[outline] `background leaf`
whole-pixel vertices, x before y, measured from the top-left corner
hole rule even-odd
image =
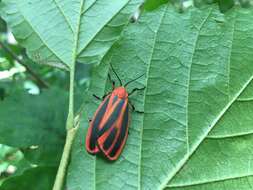
[[[0,102],[0,106],[6,109],[0,109],[1,124],[0,122],[0,132],[2,135],[0,143],[10,145],[10,146],[22,148],[26,157],[34,163],[43,162],[48,164],[52,163],[57,165],[61,156],[62,149],[65,139],[65,133],[64,129],[67,111],[67,96],[66,92],[55,88],[54,90],[46,91],[39,95],[32,95],[20,90],[4,99],[4,101]],[[34,145],[36,147],[29,148]],[[35,126],[37,130],[34,130]]]
[[[235,3],[234,0],[218,0],[220,9],[222,12],[226,12],[228,10],[232,7],[233,7]]]
[[[52,189],[52,185],[56,174],[56,170],[55,168],[45,167],[40,167],[38,168],[34,168],[30,169],[25,172],[25,175],[19,176],[14,177],[7,181],[3,183],[0,188],[2,190],[10,190],[17,189],[17,184],[19,189],[34,190],[36,187],[36,190],[39,190]],[[28,182],[32,181],[32,185]]]
[[[15,36],[23,46],[27,49],[29,56],[38,62],[65,69],[67,69],[76,62],[77,59],[83,63],[89,64],[94,63],[98,63],[114,42],[118,37],[122,29],[128,22],[130,16],[137,9],[140,4],[141,0],[126,0],[113,2],[108,0],[90,1],[82,1],[76,0],[62,1],[58,0],[54,1],[37,1],[24,0],[20,1],[10,0],[5,0],[1,3],[0,14],[4,18],[12,29]]]
[[[169,0],[146,0],[144,4],[144,7],[148,10],[153,10],[163,4],[168,3]]]

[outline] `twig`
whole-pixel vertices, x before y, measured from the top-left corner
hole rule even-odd
[[[1,47],[14,59],[20,64],[25,67],[26,71],[31,75],[36,82],[38,86],[42,87],[43,88],[47,88],[49,87],[47,83],[40,78],[27,64],[26,66],[26,63],[21,59],[6,45],[2,42],[0,40],[0,47]]]
[[[75,69],[75,65],[73,64],[70,70],[70,80],[69,99],[69,108],[67,120],[66,125],[67,135],[65,144],[63,152],[60,163],[55,180],[53,188],[53,190],[61,190],[64,183],[66,172],[68,166],[69,160],[70,155],[73,142],[75,138],[77,130],[78,130],[79,122],[79,117],[74,118],[74,81]]]
[[[67,130],[67,133],[66,140],[63,152],[60,163],[57,173],[55,183],[53,189],[54,190],[58,190],[62,189],[62,188],[64,181],[66,173],[66,172],[68,165],[70,154],[73,142],[75,138],[78,127],[77,127]]]

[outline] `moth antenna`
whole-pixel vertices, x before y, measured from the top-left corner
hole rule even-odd
[[[113,72],[116,76],[119,82],[120,82],[120,86],[122,86],[122,82],[120,78],[116,72],[115,71],[111,63],[110,64],[111,68]]]
[[[146,74],[143,74],[134,79],[127,82],[124,86],[125,87],[131,83],[137,80]]]

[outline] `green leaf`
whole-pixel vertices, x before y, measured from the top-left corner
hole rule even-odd
[[[207,4],[211,4],[217,2],[217,0],[193,0],[194,6],[199,7],[203,6]]]
[[[7,31],[7,27],[5,22],[1,17],[0,20],[0,33],[5,32]],[[0,0],[0,2],[1,2],[1,1]]]
[[[42,0],[44,1],[37,0],[33,1],[27,0],[3,0],[0,7],[1,16],[5,19],[12,30],[15,36],[23,46],[27,49],[28,53],[34,60],[43,64],[48,64],[57,67],[68,69],[75,64],[76,60],[87,64],[98,63],[114,42],[118,37],[124,26],[128,23],[129,17],[138,7],[142,1],[140,0],[123,0],[119,1],[101,0],[96,1],[92,0],[88,1],[72,0],[63,1],[59,0]]]
[[[129,25],[122,34],[121,38],[111,49],[104,59],[102,64],[93,70],[90,89],[85,98],[87,102],[78,134],[75,140],[67,180],[67,188],[79,190],[100,189],[211,189],[242,189],[248,190],[253,182],[252,175],[252,130],[251,103],[252,99],[253,59],[252,53],[253,35],[253,9],[243,9],[236,7],[224,14],[220,13],[217,6],[209,6],[203,9],[191,8],[183,14],[178,14],[170,4],[162,6],[151,12],[143,12],[138,22]],[[110,163],[101,158],[87,154],[85,148],[85,137],[88,126],[88,122],[100,102],[92,98],[92,93],[102,97],[108,90],[107,73],[109,69],[109,61],[113,66],[124,82],[134,78],[139,74],[146,72],[146,78],[137,81],[128,87],[128,91],[135,87],[147,86],[144,93],[139,92],[129,98],[138,110],[144,110],[144,114],[132,113],[130,132],[126,145],[122,154],[116,162]],[[248,184],[243,184],[246,180],[250,180]]]
[[[216,3],[218,2],[220,10],[220,11],[224,13],[230,9],[235,5],[235,1],[237,0],[193,0],[195,6],[198,7],[205,6],[205,4],[209,4]],[[241,5],[246,7],[247,5],[247,3],[245,2],[241,2]],[[241,0],[243,1],[245,0]]]
[[[2,185],[0,186],[0,190],[12,190],[16,189],[25,190],[47,190],[52,189],[53,183],[56,173],[56,168],[50,167],[35,167],[37,168],[32,168],[24,172],[24,174],[20,176],[16,176],[4,181]]]
[[[251,0],[239,0],[241,6],[246,8],[250,6],[251,6]]]
[[[153,10],[158,7],[161,6],[161,5],[169,2],[169,0],[146,0],[144,4],[144,7],[148,10]]]
[[[210,132],[208,136],[212,138],[218,138],[235,137],[239,135],[245,135],[250,134],[253,132],[252,127],[253,121],[250,116],[253,114],[252,112],[253,104],[253,82],[250,82],[248,86],[236,100],[233,104],[223,116],[221,120],[217,123],[216,127]],[[238,119],[238,116],[240,116],[240,119]]]
[[[0,131],[1,135],[0,143],[9,145],[10,146],[22,148],[26,158],[30,160],[34,163],[44,163],[48,165],[53,164],[53,165],[58,164],[63,146],[65,141],[65,124],[67,108],[67,92],[57,89],[53,89],[51,90],[47,90],[41,93],[41,95],[31,95],[26,92],[18,90],[7,97],[0,104],[0,116],[1,120],[0,125]]]
[[[0,56],[0,71],[2,71],[10,69],[12,65],[10,63],[7,59]],[[0,53],[1,55],[1,50]]]
[[[219,6],[221,11],[224,12],[225,12],[234,6],[235,3],[234,0],[218,0]]]
[[[0,144],[0,185],[1,187],[2,182],[8,178],[8,175],[12,175],[13,174],[9,172],[8,169],[10,166],[18,168],[20,172],[23,169],[19,167],[19,163],[21,163],[23,158],[23,155],[19,149],[15,148]]]
[[[253,181],[252,177],[252,168],[251,163],[252,157],[251,152],[253,151],[252,140],[252,124],[253,120],[249,117],[253,114],[251,108],[253,104],[253,93],[252,95],[253,82],[251,82],[238,98],[235,101],[219,121],[202,144],[189,161],[182,169],[171,183],[168,189],[202,189],[221,189],[225,186],[230,189],[236,189],[236,187],[240,187],[240,189],[250,189]],[[201,171],[201,175],[197,174]],[[247,181],[247,183],[243,182]]]
[[[253,183],[252,174],[252,164],[251,166],[253,148],[252,143],[252,134],[247,136],[241,136],[226,138],[213,139],[207,138],[198,149],[187,163],[178,174],[174,180],[172,180],[168,187],[168,190],[173,189],[180,190],[191,189],[195,190],[196,189],[241,189],[246,190],[251,189],[251,184]],[[248,180],[246,184],[243,183]]]
[[[10,147],[5,145],[1,145],[0,148],[1,152],[0,165],[0,174],[1,172],[0,181],[0,186],[5,181],[12,180],[13,177],[19,176],[23,175],[24,172],[32,167],[30,162],[27,161],[24,157],[20,150],[19,150],[16,148]],[[8,169],[12,166],[13,169],[11,170]]]

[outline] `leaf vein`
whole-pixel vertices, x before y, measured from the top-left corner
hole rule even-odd
[[[163,189],[168,185],[166,185],[174,176],[184,165],[189,159],[199,146],[202,142],[207,136],[208,134],[218,122],[224,115],[226,112],[236,100],[240,95],[247,87],[252,81],[253,79],[253,74],[247,82],[246,80],[246,82],[241,89],[227,104],[217,117],[211,124],[209,128],[199,139],[194,145],[193,143],[193,147],[189,154],[184,156],[184,158],[180,161],[176,170],[172,176],[165,185],[164,183],[161,189]]]
[[[198,33],[196,39],[194,43],[193,50],[191,58],[189,70],[188,75],[187,87],[188,87],[187,91],[186,110],[186,123],[187,121],[186,130],[186,141],[187,151],[187,155],[188,155],[190,150],[189,143],[189,127],[188,129],[189,123],[188,124],[189,120],[188,116],[189,112],[189,100],[190,88],[191,72],[193,62],[193,58],[195,54],[196,50],[196,47],[199,39],[200,33],[201,30],[205,23],[206,23],[212,12],[212,10],[211,8],[208,14],[205,19],[204,19],[200,25],[200,27],[198,29]]]
[[[22,13],[20,10],[20,8],[18,5],[18,9],[20,13],[20,14],[23,18],[26,23],[28,23],[28,24],[32,29],[34,34],[35,33],[36,35],[41,41],[44,45],[45,46],[51,51],[53,55],[55,55],[63,64],[64,62],[66,66],[69,67],[56,53],[56,52],[53,51],[47,44],[39,34],[40,33],[36,31],[36,30],[31,24],[28,20]]]
[[[165,187],[176,188],[189,187],[193,186],[204,185],[220,182],[222,182],[230,180],[235,180],[243,178],[253,177],[253,174],[246,174],[248,175],[237,176],[225,178],[221,178],[221,179],[214,180],[203,182],[199,182],[190,184],[174,185],[168,185]]]
[[[151,50],[151,54],[149,60],[149,62],[147,70],[147,76],[146,74],[147,78],[149,75],[150,66],[151,64],[154,52],[157,39],[157,35],[160,29],[161,24],[165,17],[168,7],[168,5],[164,10],[163,15],[161,15],[161,18],[159,22],[159,26],[157,31],[155,31],[154,40],[154,42]],[[142,170],[141,168],[142,164],[141,166],[142,156],[142,143],[144,127],[141,127],[140,136],[141,141],[140,143],[140,147],[139,151],[140,151],[139,161],[138,168],[139,166],[138,173],[138,185],[139,183],[138,189],[140,190],[141,188],[141,176]],[[144,105],[145,105],[147,88],[146,88],[144,92]],[[148,83],[148,79],[146,80],[146,84]],[[144,121],[144,118],[143,119]]]
[[[73,34],[74,34],[74,30],[71,25],[68,19],[64,13],[64,12],[61,7],[57,2],[58,1],[54,0],[53,1],[55,4],[57,8],[60,12],[64,18],[66,22]]]
[[[101,25],[101,29],[96,32],[90,40],[87,45],[80,50],[81,51],[76,53],[78,53],[78,56],[90,45],[98,34],[103,30],[105,26],[111,22],[115,17],[117,15],[127,6],[130,1],[131,0],[128,0],[124,6],[123,6],[113,15],[112,16],[102,27]]]

